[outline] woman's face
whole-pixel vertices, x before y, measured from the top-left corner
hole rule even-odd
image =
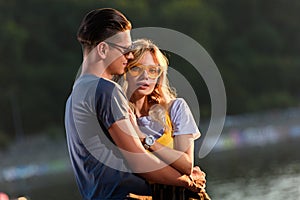
[[[128,97],[129,99],[136,98],[140,98],[147,95],[151,94],[154,89],[157,82],[158,77],[154,78],[153,79],[153,75],[158,74],[159,74],[160,70],[160,67],[155,63],[152,55],[150,52],[146,52],[142,58],[138,63],[136,66],[142,66],[138,68],[134,66],[130,68],[131,72],[126,72],[126,76],[128,83]]]

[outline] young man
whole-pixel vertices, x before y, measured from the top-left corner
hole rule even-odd
[[[133,56],[130,51],[131,41],[130,33],[131,25],[124,15],[114,9],[107,8],[90,11],[84,18],[78,30],[77,37],[83,48],[83,61],[81,74],[74,84],[72,92],[66,103],[65,124],[69,153],[78,186],[83,199],[126,199],[130,192],[139,195],[152,195],[147,181],[171,185],[182,186],[194,191],[200,191],[200,185],[205,185],[205,178],[201,171],[196,168],[193,175],[198,179],[197,185],[187,175],[183,175],[146,151],[131,120],[127,100],[119,85],[111,80],[113,76],[123,74],[128,62]],[[152,142],[146,139],[142,139],[147,146]]]

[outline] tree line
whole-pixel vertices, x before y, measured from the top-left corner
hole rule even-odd
[[[104,7],[112,7],[118,9],[124,13],[132,23],[134,28],[151,26],[169,28],[183,33],[191,37],[201,44],[211,56],[218,67],[224,82],[227,96],[227,113],[232,115],[242,113],[295,106],[299,105],[299,89],[300,81],[298,77],[300,60],[299,54],[300,46],[300,28],[298,24],[300,3],[296,0],[240,0],[170,0],[166,1],[152,0],[107,1],[97,0],[80,1],[76,0],[14,0],[8,1],[0,0],[0,100],[0,141],[2,136],[14,137],[15,132],[29,134],[49,130],[63,129],[64,110],[65,102],[69,94],[78,69],[82,60],[81,48],[76,39],[76,32],[82,18],[86,12],[92,9]],[[186,61],[170,53],[170,64],[187,77],[197,94],[203,117],[209,117],[210,109],[210,98],[204,82],[197,76],[193,76],[193,70]]]

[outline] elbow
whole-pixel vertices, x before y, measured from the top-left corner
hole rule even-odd
[[[192,174],[193,166],[193,159],[191,159],[191,158],[187,156],[186,159],[186,161],[184,165],[184,169],[183,170],[185,171],[181,172],[189,176],[190,175]]]
[[[185,167],[187,168],[183,169],[182,173],[183,173],[189,176],[190,175],[192,174],[192,166],[188,166],[190,167]]]

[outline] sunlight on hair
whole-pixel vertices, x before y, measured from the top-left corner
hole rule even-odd
[[[25,197],[18,197],[17,200],[29,200]]]

